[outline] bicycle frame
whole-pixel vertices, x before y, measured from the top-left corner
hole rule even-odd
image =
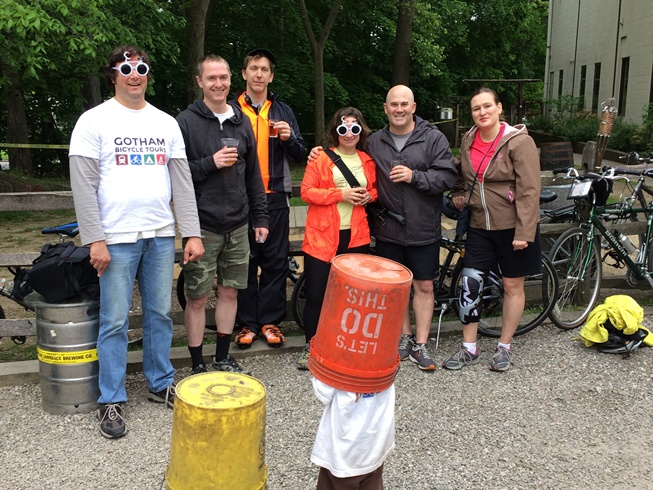
[[[594,239],[595,229],[597,229],[603,238],[607,240],[617,253],[619,257],[627,266],[637,279],[646,279],[653,288],[653,278],[645,266],[653,222],[653,203],[648,208],[637,208],[617,209],[616,218],[625,217],[633,213],[642,214],[646,214],[647,218],[647,226],[644,243],[638,255],[637,261],[633,261],[628,252],[614,234],[609,231],[602,223],[599,214],[592,205],[590,212],[590,225],[588,229],[588,239]],[[613,208],[607,207],[596,209],[602,209],[602,213],[608,212],[612,213]],[[589,258],[589,254],[581,272],[584,274]],[[581,223],[581,228],[585,225]]]

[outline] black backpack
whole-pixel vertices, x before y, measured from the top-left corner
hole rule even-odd
[[[96,271],[90,263],[90,249],[86,247],[77,247],[72,241],[55,244],[47,244],[43,246],[40,256],[33,261],[33,265],[28,274],[28,282],[32,289],[43,296],[48,303],[55,303],[79,295],[98,300],[100,295],[99,279]]]

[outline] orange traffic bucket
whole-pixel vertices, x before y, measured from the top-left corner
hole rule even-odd
[[[317,331],[311,342],[308,366],[311,373],[319,380],[335,388],[351,392],[368,393],[383,391],[392,385],[399,363],[398,346],[403,322],[410,295],[412,273],[404,266],[396,262],[376,256],[359,254],[343,254],[333,259]]]

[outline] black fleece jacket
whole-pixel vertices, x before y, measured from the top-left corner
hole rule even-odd
[[[197,100],[176,117],[183,136],[195,191],[201,228],[216,233],[228,233],[248,223],[250,208],[252,213],[254,227],[268,228],[268,218],[267,201],[257,158],[256,143],[250,122],[245,118],[238,104],[230,103],[235,115],[221,123],[202,100]],[[213,154],[222,148],[221,138],[235,138],[239,140],[238,153],[238,161],[234,165],[219,169],[214,165]]]

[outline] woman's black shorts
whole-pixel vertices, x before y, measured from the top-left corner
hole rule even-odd
[[[538,225],[534,243],[529,242],[528,247],[522,250],[514,251],[512,244],[514,237],[515,229],[491,231],[472,228],[468,230],[465,248],[464,267],[488,271],[498,263],[504,277],[513,278],[522,277],[541,273],[541,266],[542,262],[541,255],[540,232]]]

